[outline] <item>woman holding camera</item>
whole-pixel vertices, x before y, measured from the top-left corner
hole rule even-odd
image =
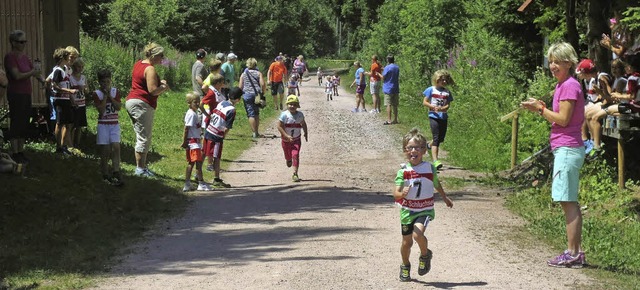
[[[260,108],[264,106],[265,99],[264,101],[265,82],[262,73],[257,68],[257,62],[255,58],[249,58],[246,62],[247,67],[241,75],[239,81],[239,87],[244,91],[243,99],[245,108],[251,129],[253,138],[257,138],[263,136],[258,132],[259,124],[259,114]]]

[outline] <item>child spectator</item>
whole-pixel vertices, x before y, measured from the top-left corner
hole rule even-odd
[[[321,68],[322,67],[318,67],[317,72],[318,85],[321,86],[322,86],[323,74]]]
[[[288,95],[295,95],[300,96],[299,86],[300,74],[296,71],[294,70],[291,74],[289,78],[288,85]]]
[[[335,72],[335,73],[332,79],[333,81],[333,91],[334,89],[333,95],[338,96],[339,96],[338,89],[338,88],[340,85],[340,80],[341,82],[340,76],[338,72]]]
[[[203,83],[201,88],[203,91],[205,95],[209,89],[209,86],[211,86],[211,81],[213,77],[217,74],[221,74],[222,70],[221,69],[222,63],[220,60],[216,59],[212,59],[209,63],[209,75],[204,79]]]
[[[334,99],[332,98],[333,92],[333,84],[331,76],[327,76],[325,84],[325,90],[327,98],[327,101],[332,100]]]
[[[429,108],[429,121],[433,139],[430,144],[432,155],[433,164],[438,170],[442,168],[443,164],[438,160],[439,148],[440,144],[444,142],[446,136],[447,128],[448,116],[447,112],[450,107],[450,103],[453,101],[453,97],[450,91],[445,87],[449,84],[453,85],[454,82],[450,74],[447,70],[437,70],[432,77],[432,86],[426,89],[423,93],[424,96],[423,105]]]
[[[184,120],[185,124],[183,137],[182,148],[186,149],[186,158],[188,163],[185,174],[185,184],[183,188],[183,192],[191,191],[191,177],[194,165],[196,168],[196,178],[198,181],[197,191],[210,191],[212,190],[207,183],[204,183],[202,171],[202,163],[203,159],[201,145],[201,122],[197,113],[198,108],[200,104],[198,92],[193,92],[186,95],[186,101],[189,107],[185,115]],[[224,82],[224,78],[222,78],[222,82]]]
[[[601,127],[599,121],[594,118],[595,114],[600,111],[606,98],[608,98],[611,92],[611,77],[606,73],[597,71],[595,64],[591,59],[583,59],[578,65],[575,71],[578,79],[582,80],[587,101],[585,105],[585,119],[583,127],[582,137],[585,144],[585,153],[590,154],[592,150],[600,151],[601,143]]]
[[[199,105],[200,111],[203,116],[202,124],[202,128],[206,128],[210,120],[211,116],[211,111],[216,108],[219,103],[226,100],[225,96],[221,92],[222,86],[223,88],[225,82],[224,77],[220,74],[216,74],[210,78],[207,78],[211,83],[206,91],[206,93]],[[210,156],[208,156],[208,164],[206,168],[207,171],[214,171],[213,165],[214,159]]]
[[[53,102],[57,116],[56,117],[56,125],[55,132],[57,144],[57,148],[56,152],[66,155],[73,155],[67,148],[72,147],[71,137],[74,120],[73,114],[75,105],[75,96],[78,92],[77,88],[72,90],[66,68],[70,60],[70,53],[65,49],[59,48],[54,51],[53,57],[56,64],[51,74],[52,91],[54,96]]]
[[[300,178],[298,177],[299,159],[299,154],[301,146],[301,137],[303,132],[305,141],[308,141],[308,136],[307,125],[304,118],[304,114],[297,109],[301,107],[300,106],[298,97],[294,95],[288,95],[286,102],[288,110],[281,113],[279,117],[278,130],[280,132],[282,140],[282,146],[284,153],[287,167],[293,166],[293,173],[292,178],[293,182],[299,182]]]
[[[121,130],[118,119],[118,114],[122,106],[120,92],[115,88],[111,87],[112,83],[111,72],[107,70],[100,70],[97,75],[100,88],[93,93],[93,99],[95,106],[98,111],[97,138],[97,144],[101,150],[100,162],[103,179],[106,183],[117,186],[124,185],[120,171],[120,152]],[[112,160],[112,171],[109,170],[108,159]]]
[[[205,134],[204,149],[205,155],[214,158],[214,176],[213,185],[216,187],[232,187],[220,178],[220,160],[222,155],[223,143],[226,134],[232,128],[236,115],[235,106],[240,100],[243,93],[241,89],[236,86],[229,91],[229,100],[227,100],[220,102],[210,115],[211,117],[206,128]]]
[[[419,259],[418,274],[422,276],[428,273],[431,267],[432,251],[428,249],[428,241],[424,234],[429,222],[435,219],[434,204],[434,191],[438,192],[447,206],[451,208],[453,204],[446,194],[439,182],[435,166],[422,160],[427,151],[427,140],[415,127],[403,137],[403,151],[408,162],[402,165],[396,176],[395,183],[396,187],[393,193],[396,204],[401,207],[400,216],[402,240],[401,251],[402,263],[400,267],[400,280],[404,282],[410,281],[410,263],[409,258],[414,239],[418,245],[421,253]]]
[[[69,78],[72,89],[76,89],[78,91],[75,96],[75,106],[73,114],[74,120],[73,128],[71,136],[72,144],[73,149],[77,150],[78,149],[83,131],[87,127],[86,104],[85,93],[87,88],[86,83],[86,78],[83,74],[84,64],[82,58],[77,58],[72,65],[72,73]]]
[[[629,75],[627,79],[627,85],[624,93],[615,92],[611,94],[613,99],[620,101],[620,105],[607,108],[608,114],[614,114],[619,113],[623,114],[640,113],[640,54],[636,55],[627,56],[627,65],[626,70]]]

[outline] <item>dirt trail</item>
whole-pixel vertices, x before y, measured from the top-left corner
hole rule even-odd
[[[390,195],[395,174],[403,160],[400,150],[400,135],[393,126],[384,126],[382,116],[366,113],[350,113],[355,98],[344,91],[328,103],[322,90],[313,80],[301,86],[301,105],[309,127],[309,142],[303,142],[301,153],[300,183],[291,183],[291,170],[285,166],[279,139],[260,139],[255,146],[240,157],[222,177],[233,185],[232,189],[194,196],[192,203],[182,218],[166,222],[145,241],[131,247],[130,251],[97,288],[104,289],[421,289],[428,288],[545,289],[563,289],[580,288],[597,283],[584,275],[581,270],[547,268],[545,261],[556,253],[541,245],[515,243],[509,238],[520,231],[523,221],[503,208],[503,199],[498,193],[471,186],[456,190],[447,190],[454,203],[453,209],[447,209],[441,201],[436,202],[436,218],[427,229],[430,249],[434,252],[431,272],[424,276],[418,276],[416,266],[411,271],[413,282],[403,283],[398,280],[400,258],[399,249],[401,240],[398,211]],[[448,176],[469,176],[467,172],[446,167],[440,174],[445,183]],[[263,124],[263,133],[276,134],[275,124]],[[419,248],[414,244],[411,260],[417,265]]]

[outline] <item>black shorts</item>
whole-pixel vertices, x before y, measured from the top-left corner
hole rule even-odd
[[[28,134],[30,122],[30,118],[32,114],[32,103],[30,94],[9,94],[7,98],[8,99],[9,109],[10,122],[9,139],[13,139],[15,138],[19,139],[26,138]]]
[[[439,146],[439,144],[444,142],[446,136],[447,128],[447,120],[445,119],[439,119],[429,118],[430,122],[430,129],[431,127],[433,141],[432,142],[432,146]]]
[[[73,111],[74,123],[74,127],[87,127],[87,125],[86,106],[79,106],[81,107],[74,108]]]
[[[271,95],[274,96],[278,94],[283,94],[284,92],[284,87],[283,82],[272,82],[271,85]]]
[[[401,232],[403,236],[410,235],[413,233],[415,223],[422,224],[426,227],[431,219],[429,216],[419,216],[413,220],[411,224],[402,224],[401,227]]]
[[[56,120],[58,124],[74,124],[74,108],[73,108],[70,100],[66,99],[54,99],[54,105],[56,109]]]

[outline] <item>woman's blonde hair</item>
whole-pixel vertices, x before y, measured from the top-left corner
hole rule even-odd
[[[209,62],[209,70],[212,72],[216,71],[221,68],[222,62],[218,59],[211,59]]]
[[[143,51],[145,58],[149,59],[157,55],[165,53],[164,52],[164,48],[156,43],[152,42],[151,42],[144,47]]]
[[[427,146],[427,140],[425,136],[421,133],[417,127],[413,127],[403,138],[403,151],[406,151],[407,144],[412,140],[416,141],[417,142],[423,146]]]
[[[246,64],[247,68],[253,69],[254,68],[257,66],[257,60],[254,58],[249,58],[248,60],[247,58]]]
[[[577,54],[574,48],[569,43],[565,42],[559,42],[561,43],[556,43],[550,46],[547,52],[547,57],[549,62],[556,61],[566,61],[572,63],[572,68],[578,63],[578,59]]]
[[[432,77],[432,85],[435,86],[437,85],[437,81],[442,78],[444,78],[449,85],[454,85],[455,83],[451,75],[447,70],[443,69],[442,69],[435,72]]]

